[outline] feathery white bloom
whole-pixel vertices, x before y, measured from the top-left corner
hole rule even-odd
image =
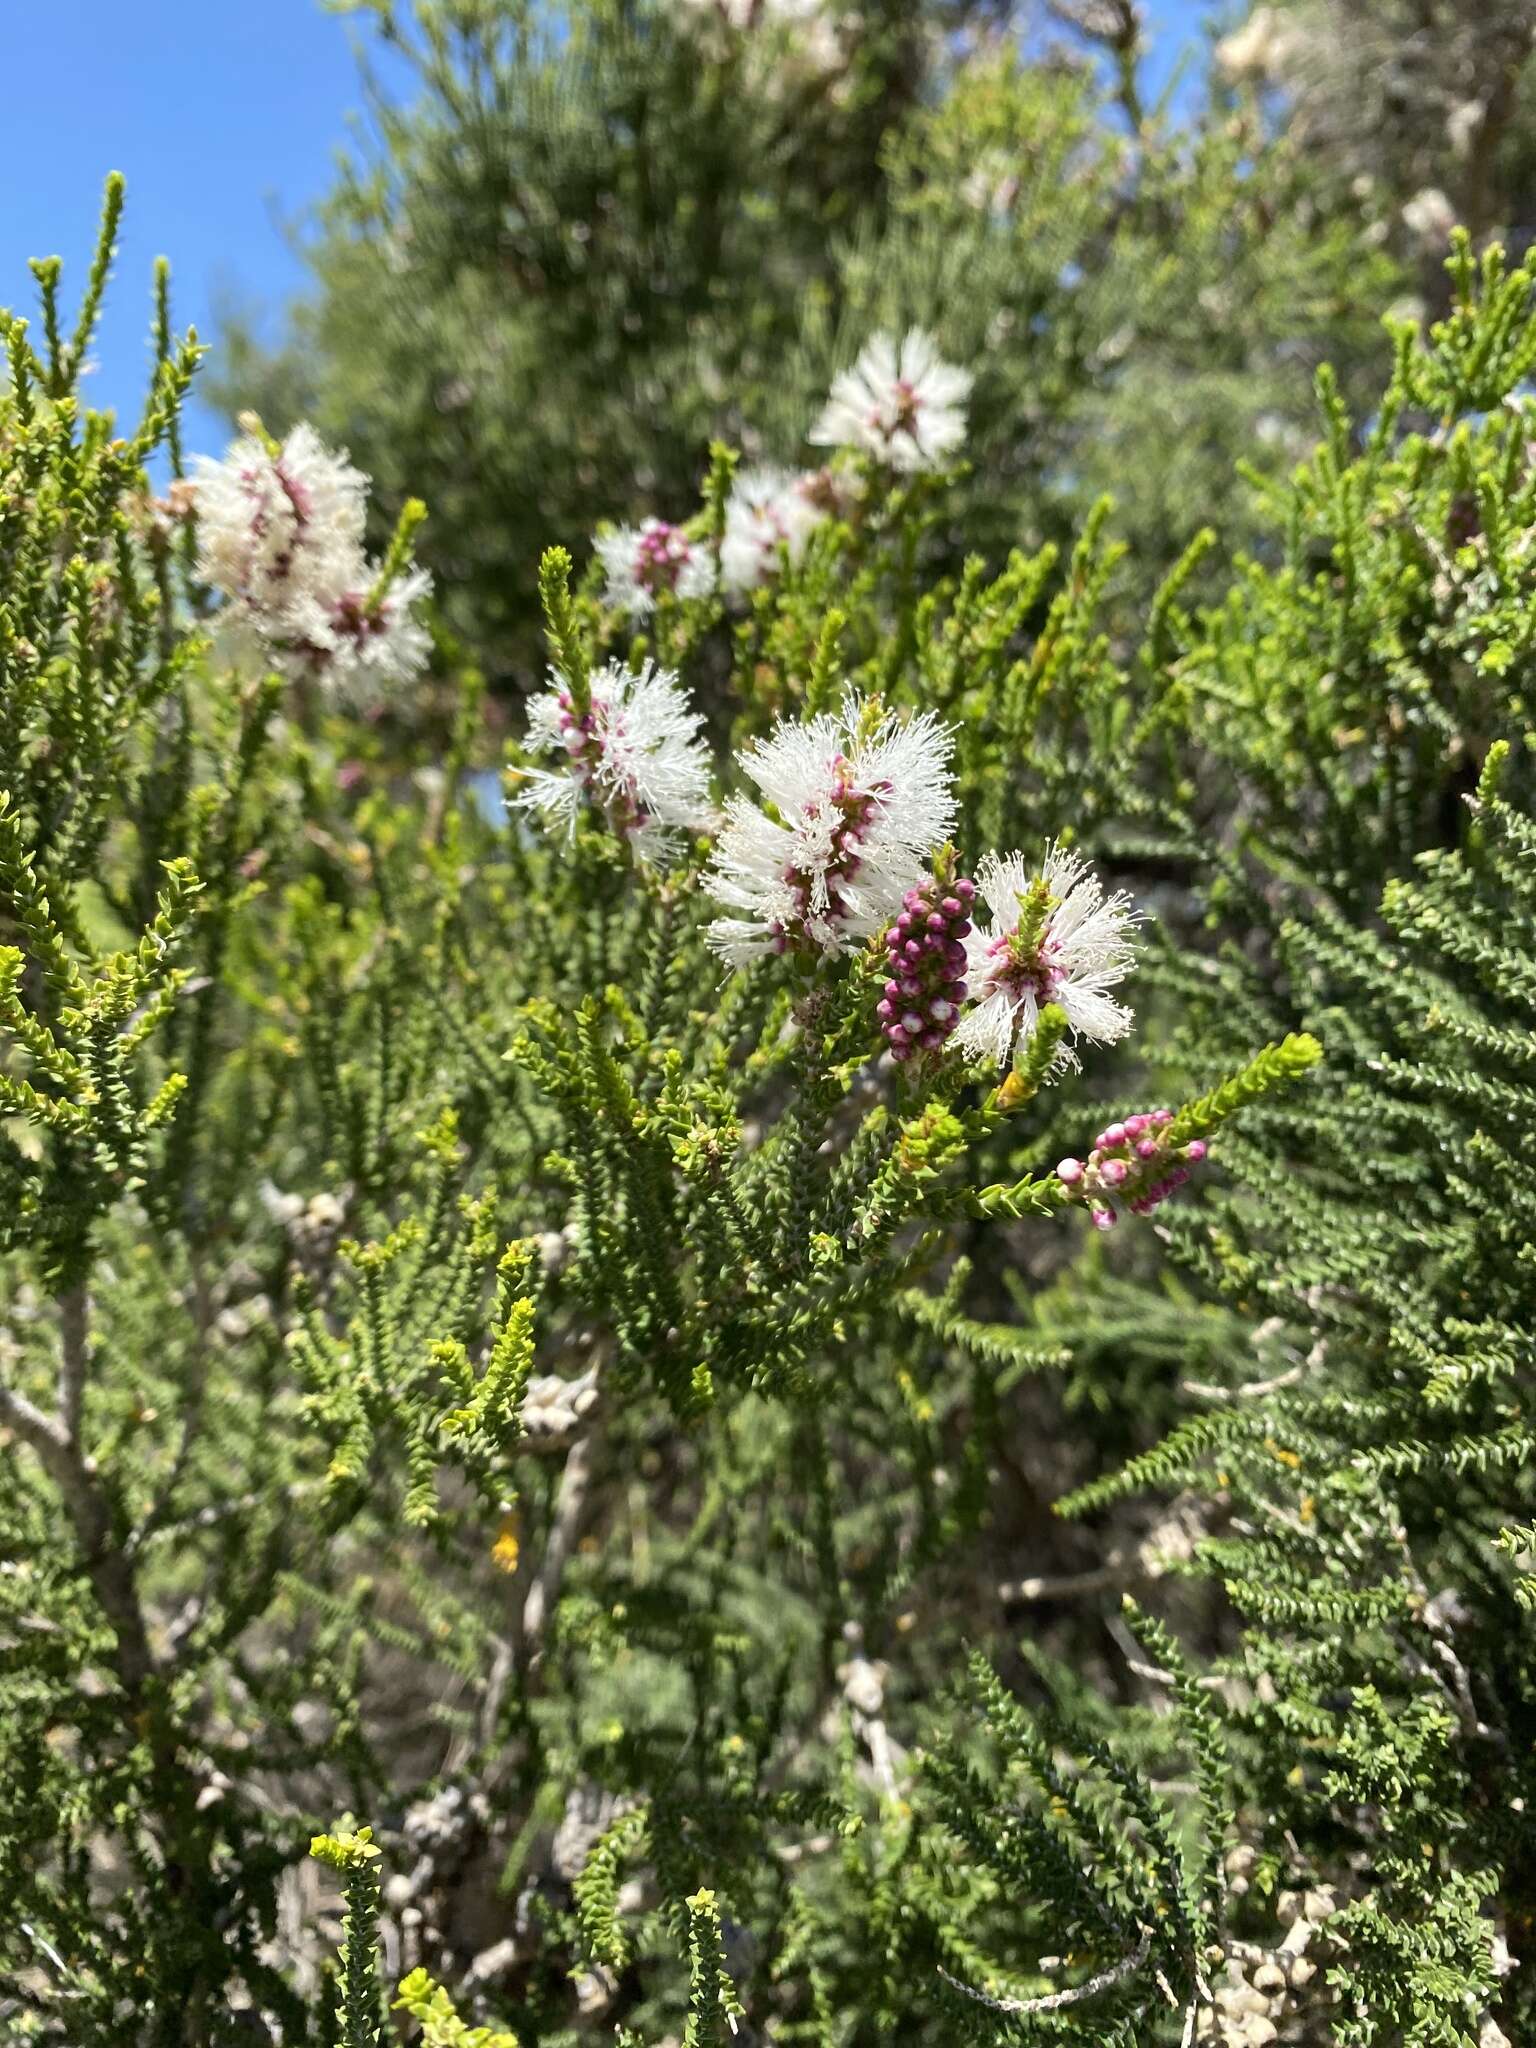
[[[688,538],[681,528],[655,518],[647,518],[639,527],[623,526],[595,538],[594,549],[606,573],[605,602],[637,619],[651,613],[661,592],[668,591],[685,600],[709,595],[715,580],[715,563],[705,543]]]
[[[986,856],[975,875],[978,892],[993,915],[989,929],[978,916],[967,942],[967,981],[972,1001],[951,1042],[976,1063],[1005,1068],[1034,1036],[1042,1007],[1053,1002],[1064,1011],[1072,1035],[1100,1045],[1114,1042],[1131,1030],[1132,1012],[1109,994],[1135,964],[1129,932],[1140,917],[1123,891],[1107,897],[1098,878],[1079,856],[1052,845],[1038,864],[1019,854]],[[1076,1065],[1076,1054],[1063,1048],[1061,1062]]]
[[[982,153],[960,187],[960,197],[979,213],[1005,215],[1011,210],[1019,194],[1020,180],[1012,154],[994,147]]]
[[[813,444],[846,447],[865,451],[904,475],[941,468],[960,446],[965,436],[965,405],[973,381],[970,374],[942,360],[932,339],[923,330],[911,329],[899,342],[881,333],[871,339],[852,368],[836,375],[828,402],[808,437]]]
[[[726,590],[742,593],[770,579],[779,569],[781,548],[786,551],[791,566],[799,562],[810,533],[826,514],[795,474],[775,466],[762,466],[745,472],[736,479],[728,502],[720,555],[721,583]]]
[[[205,581],[259,616],[279,614],[298,598],[328,596],[345,583],[361,550],[366,508],[366,479],[340,454],[327,450],[309,425],[296,426],[275,456],[254,433],[236,440],[222,462],[202,456],[195,465],[199,572]]]
[[[295,429],[274,455],[257,432],[235,441],[223,461],[199,458],[195,489],[200,574],[229,600],[219,619],[227,646],[236,651],[249,646],[290,674],[322,681],[340,694],[359,699],[414,676],[426,663],[431,641],[411,609],[432,587],[425,571],[410,568],[377,593],[380,569],[363,551],[367,479],[304,424]]]
[[[956,816],[950,770],[951,735],[930,712],[905,718],[848,696],[839,710],[801,723],[782,722],[743,757],[741,765],[772,807],[772,813],[742,795],[731,799],[705,886],[720,903],[745,914],[717,919],[710,927],[710,943],[732,964],[791,948],[828,953],[846,952],[890,921],[923,873],[928,854],[947,837]]]
[[[290,673],[307,674],[342,696],[360,704],[378,699],[381,688],[408,680],[424,668],[431,649],[430,635],[414,616],[411,607],[432,589],[428,573],[415,567],[396,577],[380,596],[369,602],[379,569],[360,554],[352,565],[351,580],[326,595],[308,595],[289,606],[271,640]]]
[[[671,852],[679,833],[707,829],[715,819],[709,800],[710,758],[700,736],[702,717],[690,707],[675,675],[647,661],[637,673],[614,662],[592,673],[589,711],[580,717],[560,676],[528,706],[528,750],[562,759],[560,768],[524,770],[525,788],[513,800],[519,807],[538,812],[553,826],[573,834],[582,807],[591,805],[647,860]]]

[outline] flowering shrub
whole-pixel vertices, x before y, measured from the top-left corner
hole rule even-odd
[[[688,705],[675,676],[647,662],[638,673],[612,664],[577,681],[558,678],[529,707],[529,751],[561,761],[559,769],[524,769],[517,803],[559,824],[570,839],[584,810],[592,810],[643,858],[677,851],[678,835],[710,825],[708,757],[699,736],[702,720]]]
[[[582,576],[554,549],[539,570],[548,661],[495,765],[481,682],[414,565],[415,506],[376,559],[364,554],[363,478],[318,435],[248,429],[227,459],[182,474],[177,407],[197,364],[158,302],[159,361],[142,422],[115,437],[73,388],[110,260],[116,197],[71,342],[47,265],[40,327],[3,316],[10,380],[0,406],[1,1417],[16,1481],[0,1498],[0,2011],[15,2039],[71,2044],[380,2041],[391,2011],[429,2042],[709,2040],[1498,2043],[1536,2012],[1518,1964],[1530,1884],[1520,1827],[1534,1695],[1523,1635],[1530,1550],[1532,849],[1522,655],[1536,638],[1529,424],[1512,394],[1536,362],[1536,276],[1457,256],[1452,317],[1429,338],[1404,331],[1378,423],[1358,436],[1325,384],[1325,441],[1278,511],[1276,549],[1206,615],[1186,608],[1193,553],[1164,585],[1134,654],[1097,623],[1114,556],[1101,511],[1075,547],[932,573],[924,554],[967,384],[918,339],[883,343],[834,397],[828,467],[765,487],[717,448],[702,505],[677,528],[600,532]],[[728,571],[732,541],[773,502],[750,577]]]
[[[1023,36],[979,0],[927,5],[855,0],[348,0],[350,19],[384,48],[360,89],[375,108],[304,243],[310,277],[275,357],[237,328],[217,350],[210,375],[231,413],[254,404],[277,430],[309,418],[373,475],[386,523],[413,492],[433,506],[422,541],[447,622],[473,646],[494,687],[521,688],[537,659],[536,561],[551,541],[573,549],[600,523],[687,522],[710,439],[742,446],[746,468],[795,475],[806,429],[826,409],[831,435],[924,476],[962,456],[968,477],[949,479],[928,547],[957,571],[967,551],[1069,543],[1101,490],[1115,491],[1118,534],[1135,540],[1117,582],[1116,624],[1131,638],[1151,592],[1205,522],[1244,542],[1268,531],[1237,463],[1283,478],[1307,449],[1313,372],[1325,355],[1363,410],[1390,365],[1379,319],[1411,286],[1421,247],[1401,208],[1423,186],[1519,228],[1529,212],[1502,211],[1509,151],[1490,159],[1520,102],[1505,73],[1523,0],[1486,0],[1487,28],[1469,29],[1452,0],[1290,0],[1283,12],[1330,17],[1328,78],[1200,72],[1197,50],[1173,98],[1153,87],[1161,25],[1129,0],[1050,0]],[[800,520],[788,501],[764,520],[739,519],[725,570],[743,590],[757,581],[753,526]],[[1373,142],[1401,133],[1390,170],[1361,156],[1362,119]],[[916,439],[901,424],[901,380],[923,399]],[[916,326],[949,368],[932,375]]]
[[[605,602],[639,619],[651,612],[663,591],[685,599],[708,596],[718,574],[711,550],[676,527],[653,517],[636,528],[622,527],[596,538],[595,551],[606,572]]]
[[[311,678],[362,694],[408,683],[423,667],[430,647],[413,613],[431,585],[423,572],[403,565],[410,534],[422,507],[409,505],[385,563],[370,563],[363,550],[367,480],[302,425],[279,447],[255,422],[221,462],[200,458],[194,487],[197,518],[198,574],[228,600],[218,619],[234,653],[241,638],[251,640],[256,662],[272,662],[293,679]]]
[[[930,335],[914,329],[897,340],[880,334],[870,342],[851,369],[838,373],[826,408],[808,433],[811,443],[861,451],[900,475],[943,469],[961,451],[965,437],[965,402],[973,382],[969,373],[943,361]]]

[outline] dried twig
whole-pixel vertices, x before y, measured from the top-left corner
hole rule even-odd
[[[1151,1930],[1144,1928],[1134,1951],[1081,1984],[1061,1991],[1024,2000],[995,1998],[956,1978],[941,1967],[938,1973],[951,1987],[991,2010],[1012,2015],[1036,2015],[1062,2010],[1100,1994],[1126,1981],[1146,1961],[1151,1945]]]

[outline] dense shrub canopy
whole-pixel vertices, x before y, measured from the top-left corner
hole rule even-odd
[[[13,1481],[0,1500],[0,2019],[18,2042],[108,2044],[906,2042],[1493,2048],[1530,2038],[1533,1462],[1536,767],[1528,677],[1536,622],[1536,269],[1455,238],[1436,320],[1372,321],[1409,251],[1343,205],[1344,177],[1225,56],[1231,102],[1176,139],[1140,106],[1129,10],[1069,8],[1119,59],[1112,119],[1088,69],[1010,55],[982,20],[763,14],[584,12],[568,31],[490,4],[417,11],[429,98],[387,130],[388,172],[331,224],[311,424],[248,412],[229,451],[194,460],[179,415],[199,359],[156,281],[157,368],[139,422],[106,421],[79,394],[123,200],[119,182],[73,318],[54,261],[34,265],[36,309],[0,325],[0,1428]],[[439,404],[449,345],[525,366]],[[1245,477],[1205,487],[1269,407],[1286,426]],[[651,165],[637,108],[696,121]],[[712,257],[695,238],[707,160],[723,203]],[[604,294],[649,310],[593,344]],[[1205,439],[1171,444],[1162,388]],[[591,431],[590,473],[544,456]]]

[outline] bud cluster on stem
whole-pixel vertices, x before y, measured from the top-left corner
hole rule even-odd
[[[955,1029],[967,993],[965,941],[971,930],[970,910],[976,893],[973,882],[960,876],[945,880],[941,861],[938,874],[905,892],[903,907],[886,936],[889,974],[877,1012],[893,1058],[902,1063],[919,1053],[937,1051]]]
[[[1098,1136],[1086,1161],[1066,1156],[1056,1167],[1056,1177],[1071,1200],[1088,1207],[1095,1228],[1108,1229],[1117,1221],[1116,1201],[1140,1216],[1150,1213],[1188,1180],[1190,1169],[1206,1157],[1206,1144],[1198,1138],[1178,1147],[1169,1144],[1166,1129],[1173,1121],[1172,1111],[1159,1109],[1109,1124]]]

